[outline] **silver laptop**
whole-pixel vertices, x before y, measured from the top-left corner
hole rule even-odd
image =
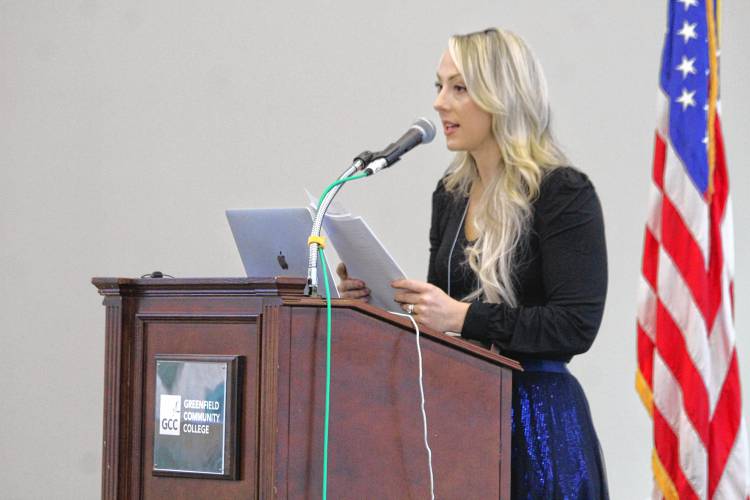
[[[248,277],[263,277],[292,276],[307,277],[309,249],[307,242],[313,222],[311,213],[305,208],[263,208],[259,209],[232,209],[225,212]],[[319,263],[318,272],[319,293],[325,296],[325,290],[321,263]],[[339,297],[332,274],[327,268],[332,299]]]

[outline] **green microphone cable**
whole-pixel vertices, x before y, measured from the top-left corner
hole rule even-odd
[[[328,277],[328,268],[324,253],[323,246],[319,243],[318,253],[322,266],[326,297],[326,369],[325,392],[325,405],[323,447],[322,494],[322,499],[327,500],[328,451],[330,410],[331,355],[332,321],[330,287]],[[336,181],[328,186],[318,200],[318,209],[324,199],[331,190],[337,186],[346,182],[367,177],[367,174],[362,173],[342,179]]]
[[[325,394],[325,406],[323,448],[322,495],[323,500],[327,500],[327,480],[328,458],[329,423],[330,409],[330,391],[331,369],[331,339],[332,335],[331,326],[331,303],[329,283],[326,262],[323,249],[319,248],[319,256],[324,272],[323,272],[326,296],[326,371]]]
[[[369,176],[365,173],[361,173],[356,175],[355,175],[338,180],[328,186],[320,197],[318,201],[318,207],[315,209],[319,208],[323,200],[326,196],[332,189],[338,185],[354,180],[360,179]]]

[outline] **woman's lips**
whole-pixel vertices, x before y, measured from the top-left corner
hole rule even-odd
[[[456,131],[459,126],[460,125],[453,123],[449,122],[445,122],[443,123],[444,127],[444,134],[447,136],[452,134]]]

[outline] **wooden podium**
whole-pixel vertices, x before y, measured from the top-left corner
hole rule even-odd
[[[93,278],[106,307],[102,497],[108,499],[201,499],[278,498],[311,499],[321,497],[326,340],[325,301],[303,296],[303,278],[161,279]],[[329,442],[328,496],[337,499],[429,498],[429,472],[422,425],[415,332],[409,320],[357,301],[335,300],[333,311],[331,404]],[[510,435],[511,369],[520,369],[518,363],[442,333],[427,330],[421,332],[426,410],[437,498],[445,499],[508,498],[510,491]],[[243,367],[239,380],[236,480],[154,475],[155,397],[156,355],[186,355],[239,356]]]

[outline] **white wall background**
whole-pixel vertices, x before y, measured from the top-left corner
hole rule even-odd
[[[635,302],[651,162],[659,58],[666,17],[666,2],[539,1],[303,2],[193,1],[0,1],[0,458],[2,498],[97,498],[100,486],[104,307],[89,279],[93,276],[135,276],[157,269],[179,276],[238,276],[244,273],[222,211],[231,207],[296,206],[305,202],[304,186],[318,193],[361,150],[383,147],[417,116],[432,116],[434,70],[448,35],[497,25],[510,28],[526,37],[546,67],[558,133],[575,164],[590,175],[598,189],[605,212],[610,262],[610,291],[604,323],[594,348],[571,365],[587,391],[607,460],[613,499],[645,498],[650,492],[650,424],[633,388],[635,365]],[[747,56],[749,2],[724,1],[722,65],[723,118],[735,207],[737,264],[737,322],[746,414],[750,397],[750,228],[750,152],[745,144],[750,128],[750,60]],[[341,201],[366,217],[411,277],[425,278],[430,194],[450,158],[441,137],[428,147],[418,148],[391,171],[345,188]]]

